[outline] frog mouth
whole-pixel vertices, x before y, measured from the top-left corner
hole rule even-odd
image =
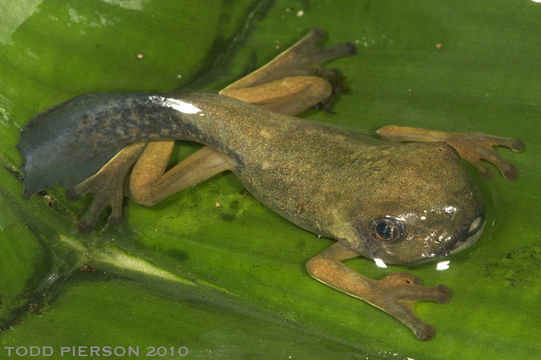
[[[456,242],[450,252],[451,254],[455,254],[468,248],[474,243],[478,240],[482,233],[486,222],[484,217],[481,216],[474,219],[469,228],[466,235],[465,239],[460,241]]]

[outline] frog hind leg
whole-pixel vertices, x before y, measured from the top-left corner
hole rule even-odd
[[[72,188],[67,189],[66,196],[70,201],[77,201],[81,196],[91,193],[93,197],[90,205],[85,214],[78,224],[79,232],[89,232],[93,230],[99,216],[107,206],[111,206],[111,213],[108,219],[108,224],[119,224],[122,218],[122,206],[124,196],[129,196],[136,202],[143,205],[151,206],[168,196],[205,180],[219,173],[230,169],[230,164],[226,157],[220,153],[207,147],[200,149],[166,172],[165,171],[174,143],[173,141],[157,141],[153,142],[132,144],[123,149],[94,175]]]
[[[377,130],[378,135],[385,140],[395,142],[411,141],[424,142],[445,142],[456,150],[461,158],[471,163],[485,178],[492,178],[492,173],[488,167],[481,162],[482,159],[496,166],[504,178],[510,180],[514,180],[518,175],[518,171],[516,167],[501,157],[494,149],[495,146],[502,146],[507,147],[516,152],[524,151],[525,145],[521,140],[514,138],[495,136],[483,133],[475,132],[445,132],[419,128],[396,126],[385,126]]]
[[[111,213],[108,219],[108,224],[116,224],[120,222],[122,217],[122,208],[125,182],[129,172],[145,147],[145,143],[135,143],[124,148],[120,151],[95,174],[72,188],[66,189],[66,197],[72,201],[76,201],[85,194],[92,193],[93,197],[90,205],[87,211],[78,224],[78,228],[80,232],[89,232],[93,230],[100,214],[107,206],[111,206]]]
[[[355,47],[348,43],[326,48],[320,48],[315,45],[324,38],[324,32],[315,28],[297,43],[266,65],[241,79],[222,90],[220,94],[244,101],[280,114],[295,115],[330,97],[333,92],[332,80],[338,76],[338,70],[326,70],[319,67],[321,63],[338,57],[355,54]],[[174,145],[172,141],[160,141],[149,143],[133,168],[129,183],[129,196],[137,203],[150,206],[175,193],[232,168],[230,160],[224,155],[208,147],[204,147],[182,161],[170,170],[164,171]]]
[[[292,115],[297,114],[321,103],[324,109],[328,111],[332,95],[344,91],[343,76],[339,70],[321,68],[321,64],[330,60],[341,57],[356,54],[356,47],[350,43],[345,43],[330,47],[320,47],[316,45],[325,38],[325,33],[319,29],[312,29],[306,36],[265,65],[235,82],[222,90],[220,94],[235,98],[242,101],[247,102],[277,113]]]
[[[228,158],[221,153],[208,147],[204,147],[192,154],[166,172],[166,167],[174,145],[173,141],[156,141],[148,143],[143,154],[139,158],[132,170],[129,182],[129,197],[141,205],[151,206],[171,195],[210,178],[220,173],[231,169],[232,165]]]
[[[450,298],[450,290],[443,285],[432,287],[423,286],[421,280],[408,273],[393,273],[379,280],[370,279],[354,271],[341,262],[360,255],[348,249],[340,243],[336,243],[329,248],[313,258],[307,264],[307,269],[310,275],[319,281],[349,295],[363,300],[393,316],[413,331],[419,340],[428,340],[434,336],[435,330],[432,326],[425,323],[416,316],[413,310],[414,303],[418,301],[431,301],[439,303],[447,303]]]
[[[132,148],[123,150],[101,169],[98,173],[67,192],[69,199],[76,200],[83,194],[94,193],[91,205],[79,224],[79,230],[85,232],[93,230],[98,217],[105,207],[109,205],[113,208],[108,221],[111,225],[120,221],[122,210],[122,200],[125,195],[144,205],[151,205],[174,193],[207,179],[230,168],[229,160],[223,155],[207,147],[202,148],[169,170],[165,171],[173,147],[174,141],[160,141],[137,145],[137,149]],[[266,65],[223,89],[220,93],[261,107],[274,112],[291,115],[297,114],[329,99],[333,93],[339,93],[341,74],[338,70],[321,69],[320,64],[338,57],[355,54],[356,50],[354,46],[348,43],[326,48],[316,47],[317,43],[324,39],[324,32],[318,29],[314,29],[297,43]],[[122,186],[128,182],[128,191]]]

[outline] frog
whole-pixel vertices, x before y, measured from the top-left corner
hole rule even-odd
[[[326,36],[322,30],[314,28],[296,43],[265,65],[234,82],[217,93],[152,92],[134,93],[92,93],[81,95],[37,115],[22,129],[18,148],[23,155],[24,199],[54,186],[66,187],[66,198],[75,201],[87,193],[93,194],[92,202],[77,226],[81,232],[92,232],[100,215],[107,207],[111,208],[108,224],[121,223],[124,197],[142,205],[152,206],[172,195],[224,172],[232,172],[256,200],[300,228],[335,241],[331,246],[305,263],[308,274],[322,283],[383,310],[408,327],[419,340],[428,340],[434,336],[435,328],[418,318],[413,309],[416,301],[449,302],[451,293],[445,285],[425,286],[420,278],[405,272],[394,272],[380,279],[371,279],[348,267],[343,261],[361,257],[383,264],[412,265],[440,259],[468,248],[480,237],[486,222],[486,211],[481,192],[462,160],[467,161],[485,177],[491,177],[491,170],[480,160],[486,160],[498,168],[505,179],[517,178],[518,170],[495,151],[495,146],[505,146],[514,151],[524,151],[524,144],[518,139],[471,132],[447,132],[393,125],[384,126],[377,130],[378,138],[295,116],[314,107],[328,109],[333,98],[344,89],[344,78],[340,70],[323,68],[325,62],[356,54],[357,48],[349,42],[327,47],[318,46]],[[166,168],[176,141],[198,142],[202,147],[171,168]]]

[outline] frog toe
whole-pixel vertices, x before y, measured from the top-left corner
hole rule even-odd
[[[508,148],[516,152],[522,152],[525,148],[525,144],[521,140],[516,138],[496,136],[488,134],[480,133],[471,133],[471,136],[477,139],[478,142],[486,147],[503,146]]]
[[[434,327],[428,324],[423,324],[413,331],[417,338],[421,340],[429,340],[434,336],[436,331]]]
[[[83,217],[79,222],[77,226],[79,231],[83,233],[87,233],[93,231],[95,227],[98,218],[100,214],[104,209],[106,205],[101,202],[97,201],[93,200],[89,208]]]
[[[302,39],[291,49],[298,51],[298,55],[302,55],[305,63],[309,63],[314,65],[318,65],[330,60],[341,57],[356,54],[357,50],[356,46],[348,42],[328,47],[319,47],[318,44],[325,39],[325,34],[323,30],[316,28],[314,28]]]
[[[121,223],[122,219],[123,193],[123,191],[117,191],[113,194],[113,198],[111,204],[110,203],[111,209],[111,213],[107,220],[108,224],[112,225],[116,225]]]
[[[408,273],[396,272],[398,273],[392,273],[386,277],[380,280],[382,287],[386,288],[394,293],[396,298],[403,302],[430,301],[441,303],[447,303],[450,298],[450,291],[445,285],[440,285],[433,287],[428,287],[423,285],[422,280]]]

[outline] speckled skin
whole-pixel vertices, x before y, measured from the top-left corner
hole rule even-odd
[[[225,154],[232,164],[232,170],[254,197],[276,212],[304,229],[337,240],[352,250],[368,258],[379,258],[388,263],[414,263],[447,255],[457,242],[465,240],[470,234],[469,228],[473,220],[484,215],[483,201],[472,179],[462,166],[454,149],[443,143],[388,143],[308,120],[273,113],[221,95],[168,93],[164,94],[91,94],[80,96],[58,108],[37,117],[23,129],[19,148],[24,156],[25,196],[55,185],[73,186],[92,175],[124,146],[135,142],[164,139],[186,140],[202,143]],[[386,216],[398,218],[405,222],[406,237],[398,242],[379,241],[370,233],[369,224],[372,219]],[[188,108],[178,110],[183,103]]]

